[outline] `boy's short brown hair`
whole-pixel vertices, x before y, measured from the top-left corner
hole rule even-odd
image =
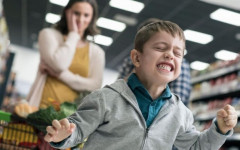
[[[183,40],[184,44],[185,45],[185,37],[182,29],[176,24],[172,22],[168,21],[161,20],[156,22],[150,23],[140,28],[137,33],[135,37],[135,44],[134,48],[139,51],[142,52],[143,52],[143,47],[146,42],[156,33],[159,32],[164,31],[172,35],[173,37],[178,36],[179,36],[179,38]],[[185,46],[184,47],[185,50]]]

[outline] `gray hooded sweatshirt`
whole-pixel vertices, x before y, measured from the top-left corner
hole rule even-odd
[[[114,83],[99,90],[92,92],[91,94],[84,98],[76,113],[68,117],[69,121],[76,124],[76,128],[72,135],[60,143],[51,143],[51,145],[57,148],[64,148],[71,147],[81,142],[88,137],[88,139],[84,146],[84,150],[171,150],[174,144],[179,150],[218,150],[225,141],[227,137],[231,135],[232,131],[227,136],[221,134],[216,131],[215,123],[212,123],[211,127],[203,132],[197,131],[193,125],[193,116],[191,112],[181,101],[179,97],[173,94],[171,98],[167,100],[165,104],[161,109],[151,125],[147,128],[145,120],[140,110],[135,96],[124,80],[120,79]]]

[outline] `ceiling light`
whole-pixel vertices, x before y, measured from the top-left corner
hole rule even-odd
[[[110,6],[120,9],[128,11],[135,13],[140,13],[140,11],[144,8],[144,4],[143,3],[131,0],[111,0],[109,3]]]
[[[69,1],[70,0],[48,0],[52,3],[57,5],[64,6],[62,7],[66,6]]]
[[[238,55],[239,54],[226,50],[221,50],[217,52],[213,55],[218,59],[227,61],[228,60],[234,60]]]
[[[199,0],[201,1],[212,4],[217,5],[223,7],[227,8],[225,7],[227,7],[231,9],[240,10],[239,0]]]
[[[128,24],[126,25],[135,26],[136,25],[138,21],[137,20],[136,18],[130,16],[126,16],[121,14],[116,14],[114,17],[114,19],[122,22]]]
[[[87,38],[87,40],[92,41],[93,41],[93,36],[88,35]]]
[[[209,65],[210,64],[198,61],[195,61],[190,64],[191,69],[197,70],[201,71],[199,70],[203,70],[206,69]]]
[[[106,46],[110,46],[112,44],[113,40],[112,38],[105,36],[101,35],[98,35],[94,36],[94,41],[98,44],[100,44]]]
[[[240,33],[236,33],[235,38],[237,39],[235,40],[240,40]]]
[[[237,26],[240,26],[240,14],[235,12],[220,8],[218,9],[212,13],[210,14],[210,18],[215,20],[223,22],[229,24]]]
[[[101,17],[97,20],[97,25],[100,27],[108,29],[119,32],[121,32],[126,28],[126,24],[124,24],[124,23],[109,19]]]
[[[60,15],[53,14],[51,13],[47,13],[47,15],[45,17],[46,22],[54,24],[60,20]]]
[[[186,40],[202,44],[206,44],[212,41],[213,40],[213,36],[208,34],[203,33],[191,30],[185,30],[184,33]]]
[[[112,44],[113,40],[111,37],[109,37],[101,35],[95,35],[94,38],[94,42],[98,44],[106,46],[110,46]],[[87,36],[87,38],[89,41],[93,41],[93,37],[91,36]]]

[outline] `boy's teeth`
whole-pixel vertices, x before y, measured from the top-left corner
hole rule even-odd
[[[159,65],[159,66],[160,69],[164,69],[170,71],[171,69],[171,67],[167,65]]]

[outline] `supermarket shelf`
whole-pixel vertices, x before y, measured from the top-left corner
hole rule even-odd
[[[215,112],[210,112],[202,114],[195,116],[195,121],[207,121],[212,120],[215,116],[216,118],[216,115],[217,111]]]
[[[240,87],[235,87],[237,88],[233,89],[222,91],[218,93],[214,93],[210,95],[207,95],[200,97],[195,98],[191,100],[190,101],[194,103],[194,102],[203,101],[210,101],[214,98],[221,98],[231,96],[231,97],[236,96],[240,96]]]
[[[192,97],[190,101],[198,105],[199,102],[203,103],[203,106],[207,106],[208,103],[216,99],[223,100],[228,97],[240,97],[240,87],[239,80],[237,84],[235,84],[235,82],[223,85],[224,86],[217,88],[219,87],[209,88],[209,90],[203,95],[199,90],[195,93],[194,93],[196,97]],[[209,82],[209,80],[218,78],[223,76],[226,75],[240,71],[240,62],[238,62],[238,63],[231,66],[227,66],[223,68],[219,69],[213,71],[196,77],[192,77],[191,82],[192,85],[206,81]],[[215,118],[218,110],[216,110],[218,109],[210,111],[206,111],[202,113],[194,116],[195,122],[196,123],[200,123],[198,124],[203,125],[207,123]],[[240,133],[234,133],[230,138],[229,136],[223,146],[224,149],[232,149],[230,148],[236,149],[240,149]],[[237,113],[239,118],[240,118],[240,112],[238,109]]]
[[[208,112],[195,116],[195,121],[207,121],[211,120],[216,117],[217,111],[218,110],[214,111]],[[240,111],[237,111],[238,117],[240,117]]]
[[[235,64],[235,65],[224,68],[219,69],[203,75],[197,76],[199,77],[194,77],[191,79],[191,83],[193,84],[203,81],[215,78],[223,75],[228,74],[235,71],[240,70],[240,63],[239,63]]]

